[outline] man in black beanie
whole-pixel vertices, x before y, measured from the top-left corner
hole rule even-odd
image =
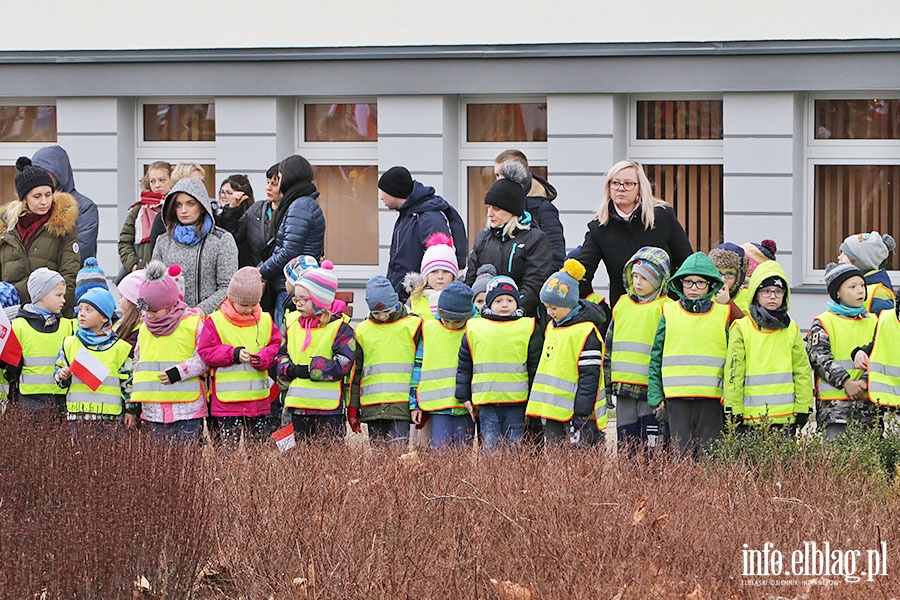
[[[435,194],[434,188],[415,181],[406,167],[394,166],[383,173],[378,182],[379,198],[388,209],[396,210],[399,214],[394,226],[390,251],[387,276],[400,298],[400,302],[405,302],[409,294],[401,283],[407,273],[420,271],[426,242],[433,233],[441,232],[452,238],[460,270],[465,267],[468,247],[464,223],[456,210],[443,198]]]

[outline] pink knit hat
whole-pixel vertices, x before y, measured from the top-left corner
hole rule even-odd
[[[436,232],[430,236],[426,242],[426,249],[423,255],[421,266],[421,275],[426,276],[430,273],[436,270],[445,270],[453,274],[454,277],[458,276],[459,270],[452,238],[441,232]]]
[[[259,304],[263,293],[264,286],[260,271],[257,267],[247,266],[238,270],[232,277],[227,289],[227,298],[236,304],[247,305],[254,305]]]
[[[310,268],[303,273],[295,286],[303,288],[309,292],[311,301],[313,305],[318,311],[331,309],[338,286],[337,277],[333,270],[333,265],[332,261],[324,260],[319,268]]]
[[[120,295],[133,304],[137,304],[138,302],[141,284],[146,280],[145,271],[142,269],[127,274],[119,283],[117,287]]]
[[[183,298],[176,282],[169,273],[166,265],[162,261],[154,260],[145,269],[145,281],[140,285],[137,305],[146,311],[156,311],[165,308],[172,308]]]

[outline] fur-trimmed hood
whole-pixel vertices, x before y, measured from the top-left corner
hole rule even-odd
[[[71,194],[64,192],[55,192],[53,196],[50,212],[50,217],[45,226],[46,230],[53,236],[62,237],[76,228],[76,224],[79,213],[76,199]],[[15,229],[20,216],[26,207],[24,201],[18,200],[9,203],[2,217],[4,228],[4,234]]]

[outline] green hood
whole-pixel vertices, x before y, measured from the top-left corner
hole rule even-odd
[[[751,277],[748,285],[749,299],[750,304],[754,301],[757,291],[765,279],[774,276],[780,277],[786,283],[786,292],[783,305],[785,311],[789,311],[790,291],[790,286],[784,270],[778,262],[770,260],[762,263],[758,266]]]
[[[723,287],[724,283],[715,265],[709,257],[703,252],[695,252],[688,257],[672,277],[669,283],[670,290],[676,294],[679,298],[684,299],[682,288],[681,280],[685,277],[690,275],[702,277],[714,283],[701,299],[706,300],[711,300],[719,290]]]

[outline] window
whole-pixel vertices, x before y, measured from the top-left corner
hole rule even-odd
[[[215,105],[211,103],[197,103],[195,104],[143,104],[143,141],[148,142],[215,142]]]
[[[683,226],[694,249],[705,252],[723,241],[724,234],[723,191],[723,104],[721,98],[671,97],[637,97],[632,99],[629,120],[629,143],[628,156],[643,164],[656,196],[673,206],[679,221]]]
[[[885,95],[836,98],[822,94],[812,95],[808,104],[807,167],[807,184],[808,196],[806,277],[821,282],[826,264],[836,260],[840,245],[845,238],[856,233],[877,231],[897,237],[900,232],[900,101],[895,92],[892,97]],[[900,270],[900,255],[896,251],[889,256],[888,270]]]
[[[315,183],[320,193],[319,199],[326,221],[325,255],[332,263],[344,265],[367,265],[377,261],[378,235],[377,200],[378,165],[358,166],[315,166]],[[371,218],[365,217],[372,212]]]
[[[15,176],[17,172],[15,166],[5,166],[0,166],[0,207],[4,207],[8,203],[13,200],[17,199],[17,194],[14,183]]]
[[[57,138],[57,129],[56,106],[29,105],[27,106],[0,106],[0,142],[55,142]]]
[[[467,223],[466,223],[469,241],[470,251],[478,232],[482,231],[485,227],[487,216],[487,210],[483,200],[488,190],[496,179],[494,172],[493,163],[486,166],[467,166],[467,196],[468,200]],[[547,166],[533,166],[529,163],[531,172],[546,179],[547,175]]]
[[[304,104],[304,138],[306,142],[377,142],[377,103],[356,103],[354,104]]]
[[[471,142],[547,142],[547,103],[514,103],[498,104],[470,103],[466,105],[466,141]]]

